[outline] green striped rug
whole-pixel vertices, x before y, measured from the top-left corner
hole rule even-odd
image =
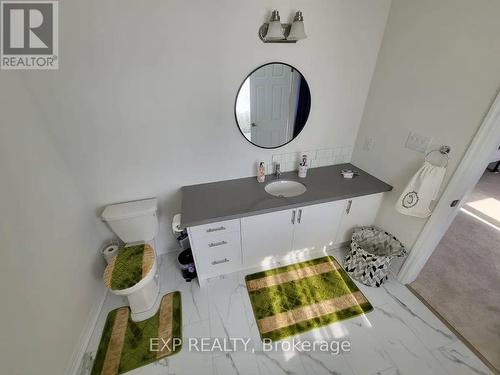
[[[258,328],[262,339],[280,340],[286,337],[302,333],[321,326],[369,312],[374,308],[347,274],[333,257],[328,256],[245,276],[246,284]]]
[[[181,295],[179,291],[163,295],[158,312],[149,319],[139,322],[133,322],[130,317],[130,307],[122,307],[114,310],[109,313],[105,324],[92,370],[91,375],[112,375],[121,374],[156,361],[162,358],[176,353],[181,350],[182,326]],[[153,351],[150,339],[154,339]],[[174,337],[177,343],[174,348]],[[168,342],[168,346],[163,344]]]

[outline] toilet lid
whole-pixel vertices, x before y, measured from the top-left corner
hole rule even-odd
[[[135,285],[148,275],[154,265],[155,255],[153,248],[147,244],[138,245],[121,248],[105,269],[103,279],[106,287],[113,290],[121,290],[129,288]]]

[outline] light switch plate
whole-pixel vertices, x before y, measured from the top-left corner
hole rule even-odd
[[[421,153],[425,153],[429,146],[432,140],[432,138],[418,134],[419,133],[411,132],[411,130],[406,141],[405,147],[407,148]]]

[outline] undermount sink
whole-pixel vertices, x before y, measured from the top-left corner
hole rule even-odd
[[[301,183],[296,181],[286,180],[278,180],[265,185],[265,191],[269,194],[278,197],[293,197],[298,196],[306,192],[307,189],[306,186]]]

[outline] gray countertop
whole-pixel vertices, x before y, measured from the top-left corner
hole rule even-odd
[[[256,177],[252,177],[186,186],[182,187],[182,227],[190,227],[210,223],[305,206],[378,193],[393,190],[391,186],[349,163],[309,169],[306,178],[299,178],[296,171],[282,173],[280,180],[292,180],[299,181],[307,187],[307,191],[302,195],[287,198],[270,196],[264,189],[266,184],[275,180],[274,175],[266,175],[266,183],[258,183]],[[352,179],[344,179],[340,173],[342,169],[358,170],[360,174]]]

